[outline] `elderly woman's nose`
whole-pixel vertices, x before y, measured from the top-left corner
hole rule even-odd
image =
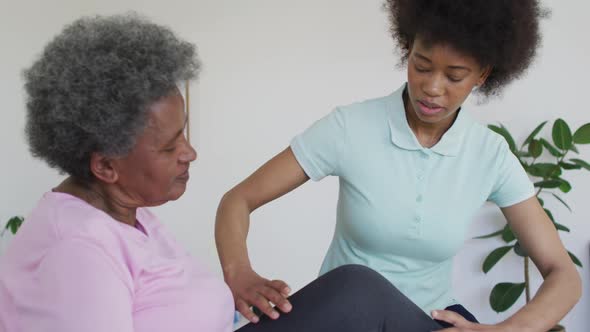
[[[180,154],[179,158],[180,162],[186,163],[194,161],[197,157],[197,153],[190,143],[187,142],[184,151]]]

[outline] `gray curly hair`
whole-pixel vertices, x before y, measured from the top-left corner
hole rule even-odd
[[[124,15],[88,17],[79,19],[68,26],[46,46],[39,59],[24,73],[27,96],[27,119],[25,131],[32,155],[46,161],[48,165],[81,180],[91,180],[93,176],[89,167],[91,153],[98,152],[108,156],[124,156],[133,148],[137,136],[146,126],[148,105],[176,91],[176,83],[196,78],[200,67],[194,44],[179,39],[167,28],[152,23],[134,13]]]

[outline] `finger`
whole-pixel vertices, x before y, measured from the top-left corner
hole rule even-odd
[[[273,319],[277,319],[279,317],[279,313],[275,310],[272,307],[269,302],[269,299],[266,298],[261,294],[257,292],[254,295],[250,296],[250,303],[255,306],[261,311],[269,317]]]
[[[286,313],[291,311],[292,307],[288,300],[280,293],[278,292],[274,289],[270,287],[266,287],[262,289],[261,288],[260,293],[278,307],[281,311]]]
[[[291,288],[288,285],[288,284],[281,280],[273,280],[269,282],[267,286],[271,287],[278,291],[280,293],[285,297],[289,296],[291,292]]]
[[[432,331],[435,332],[459,332],[461,331],[457,328],[453,327],[454,328],[447,328],[440,330]]]
[[[259,317],[253,313],[249,306],[245,301],[241,300],[237,300],[236,303],[236,309],[247,319],[251,322],[254,323],[258,323],[259,321]]]
[[[467,321],[464,317],[457,313],[449,310],[433,310],[432,313],[432,317],[435,319],[446,322],[456,327],[465,327],[472,323]]]

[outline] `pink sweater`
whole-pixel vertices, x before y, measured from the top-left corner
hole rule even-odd
[[[137,219],[145,232],[116,221],[103,212],[68,194],[50,192],[45,194],[10,244],[6,254],[0,258],[0,282],[11,298],[15,314],[10,319],[19,326],[20,331],[58,332],[195,332],[232,331],[233,315],[233,301],[230,291],[223,281],[208,272],[183,250],[166,231],[154,215],[146,209],[137,210]]]

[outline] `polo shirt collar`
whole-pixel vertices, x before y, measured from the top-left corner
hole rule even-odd
[[[390,95],[390,113],[388,122],[389,124],[392,143],[400,148],[407,150],[430,150],[438,154],[445,156],[455,156],[459,153],[465,133],[471,125],[473,121],[464,110],[460,110],[455,121],[449,129],[444,134],[439,142],[429,149],[422,147],[411,129],[408,123],[403,102],[403,93],[406,87],[406,83],[396,91]]]

